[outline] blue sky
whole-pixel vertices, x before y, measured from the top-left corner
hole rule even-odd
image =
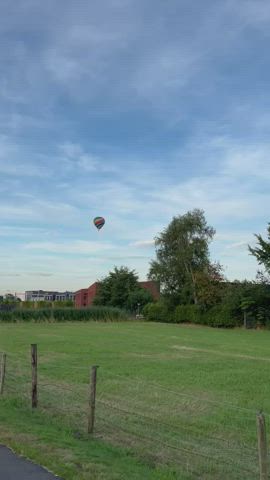
[[[270,4],[268,0],[207,0],[200,2],[181,0],[95,0],[89,1],[73,0],[18,0],[14,3],[2,0],[0,32],[0,243],[0,291],[22,291],[35,288],[73,290],[86,286],[104,275],[115,265],[126,265],[136,269],[142,280],[146,277],[150,260],[154,255],[153,239],[175,216],[195,207],[204,209],[208,221],[218,231],[210,250],[213,260],[220,260],[229,279],[255,278],[257,264],[247,253],[247,244],[254,242],[254,232],[264,233],[269,219],[270,70],[269,57],[270,22]],[[106,225],[99,233],[92,225],[92,218],[98,215],[106,216]]]

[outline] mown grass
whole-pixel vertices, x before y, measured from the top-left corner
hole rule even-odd
[[[213,479],[256,478],[258,472],[256,445],[256,411],[261,409],[270,414],[269,376],[270,364],[270,331],[214,330],[209,328],[163,324],[128,322],[127,323],[19,324],[0,324],[0,350],[9,352],[11,380],[8,380],[9,366],[7,370],[7,391],[0,403],[0,441],[13,445],[19,451],[44,464],[67,480],[102,479],[191,479],[196,478]],[[29,389],[23,390],[29,373],[29,349],[31,343],[37,343],[39,355],[40,407],[33,415],[20,391],[28,394]],[[86,434],[87,391],[89,367],[98,363],[97,416],[95,437],[90,440]],[[17,379],[12,382],[13,374]]]

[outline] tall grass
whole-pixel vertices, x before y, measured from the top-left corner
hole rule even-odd
[[[18,309],[10,311],[0,311],[0,322],[7,322],[11,323],[22,322],[72,322],[79,321],[83,322],[94,321],[103,321],[107,322],[116,321],[124,321],[128,320],[128,314],[124,311],[120,309],[112,307],[93,306],[89,308],[76,309],[72,308],[46,308],[33,310],[33,309],[26,310],[22,309]]]

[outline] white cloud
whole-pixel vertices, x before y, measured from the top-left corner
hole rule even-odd
[[[74,224],[79,221],[80,213],[76,207],[66,203],[41,200],[37,198],[31,200],[18,201],[13,200],[12,202],[3,202],[0,206],[0,220],[10,220],[14,221],[18,220],[26,222],[30,221],[38,223],[61,224]]]
[[[1,271],[1,276],[6,277],[19,277],[22,275],[17,273],[3,272]]]
[[[138,241],[131,243],[130,246],[139,247],[137,248],[153,247],[155,243],[155,241],[153,240],[138,240]]]
[[[24,249],[31,250],[36,250],[45,251],[53,253],[60,253],[67,254],[69,253],[87,255],[100,253],[98,254],[102,255],[103,250],[110,250],[115,248],[115,246],[108,242],[97,242],[80,240],[76,240],[73,242],[58,242],[60,243],[52,242],[31,242],[23,246]]]
[[[54,276],[54,273],[40,272],[31,272],[24,274],[30,276],[45,277],[50,277]]]
[[[231,250],[238,249],[247,251],[248,247],[248,243],[244,241],[240,242],[237,242],[226,246],[227,251],[228,250]]]
[[[91,172],[96,171],[99,165],[99,160],[94,156],[85,152],[82,147],[78,144],[70,143],[65,143],[59,146],[60,151],[64,154],[64,158],[63,158],[65,165],[70,168],[74,168],[78,169],[78,171],[82,170],[85,172]]]
[[[257,218],[259,215],[264,218],[267,213],[267,206],[270,202],[270,192],[261,193],[256,191],[249,191],[244,185],[242,186],[226,177],[218,176],[193,178],[181,183],[179,183],[159,191],[153,192],[153,197],[156,203],[156,207],[160,213],[175,214],[183,213],[188,210],[199,207],[205,210],[206,214],[216,221],[222,218],[223,220],[227,217],[240,219]]]
[[[158,103],[166,101],[167,97],[162,97],[161,92],[166,92],[169,94],[177,92],[186,87],[191,79],[200,68],[198,58],[195,52],[184,48],[179,45],[177,46],[169,46],[160,48],[160,46],[152,51],[148,51],[145,57],[138,66],[132,81],[132,86],[139,96],[150,99],[158,99]]]
[[[265,26],[269,25],[270,21],[270,6],[268,0],[256,0],[256,3],[252,0],[240,0],[236,3],[232,1],[230,3],[232,10],[245,21],[245,25],[253,25],[259,27]]]
[[[0,124],[2,131],[10,131],[13,135],[0,137],[1,206],[0,221],[6,223],[0,231],[6,259],[0,258],[7,273],[11,262],[13,273],[18,265],[18,274],[26,276],[27,264],[38,269],[30,279],[33,283],[41,277],[55,271],[54,285],[89,275],[89,282],[107,271],[113,262],[127,262],[144,273],[148,269],[147,255],[136,255],[138,248],[152,249],[152,238],[166,226],[173,216],[196,207],[204,208],[208,220],[218,231],[213,251],[228,260],[228,268],[240,275],[255,273],[255,263],[246,259],[244,243],[250,243],[252,234],[249,230],[261,231],[268,218],[270,167],[269,156],[269,123],[267,87],[269,73],[261,56],[262,71],[246,38],[255,31],[257,41],[263,43],[269,34],[270,9],[268,0],[209,2],[195,9],[186,8],[186,2],[177,2],[173,5],[139,0],[105,0],[90,2],[41,2],[18,0],[15,10],[7,1],[0,30],[6,36],[0,47],[2,71],[0,82],[1,111]],[[96,231],[89,229],[89,220],[95,213],[105,215],[107,221],[99,248],[91,239],[96,239]],[[9,237],[13,240],[17,237],[18,252],[6,245]],[[254,55],[254,77],[248,72],[248,63]],[[241,141],[239,131],[248,127],[249,131]],[[29,236],[31,241],[23,249],[20,242]],[[19,226],[12,229],[7,224],[15,221]],[[180,25],[173,20],[179,17],[184,20]],[[257,95],[259,84],[263,95]]]
[[[112,2],[105,1],[100,4],[96,2],[85,3],[78,8],[71,4],[65,7],[65,16],[61,10],[57,12],[61,19],[47,43],[46,47],[42,53],[42,66],[51,83],[67,92],[74,99],[80,102],[84,102],[90,99],[94,99],[102,90],[107,97],[108,88],[115,90],[117,83],[112,82],[115,73],[114,66],[115,61],[119,61],[118,56],[125,50],[130,39],[130,35],[134,27],[134,18],[130,14],[129,8],[125,9],[125,5],[117,5]]]
[[[123,169],[117,182],[110,179],[91,183],[91,191],[84,189],[71,193],[72,198],[76,199],[78,205],[90,204],[93,211],[97,211],[108,218],[106,229],[110,235],[114,233],[116,237],[128,239],[132,245],[141,241],[140,233],[143,228],[144,236],[153,237],[169,222],[173,215],[183,214],[188,210],[198,207],[204,209],[208,220],[219,230],[224,222],[234,221],[241,222],[259,221],[262,226],[268,213],[268,205],[270,201],[270,193],[268,189],[263,190],[253,170],[259,168],[263,176],[265,170],[251,162],[253,145],[235,143],[225,138],[205,138],[202,144],[200,138],[194,139],[194,143],[188,147],[188,151],[177,152],[177,161],[170,165],[170,169],[155,169],[154,162],[145,172],[144,167],[147,160],[142,158],[140,164]],[[200,166],[200,172],[194,170],[192,176],[182,178],[181,167],[181,161],[187,154],[191,163],[196,158],[196,164]],[[243,226],[243,234],[238,233],[235,226],[230,233],[233,237],[234,243],[243,241],[247,233],[247,225]],[[200,175],[201,170],[207,170],[204,166],[205,159],[212,164],[206,175]],[[238,163],[239,158],[246,158],[246,166]],[[137,176],[135,171],[144,173]],[[170,157],[176,157],[174,151]],[[254,233],[250,231],[249,238]],[[240,156],[242,149],[244,154]]]
[[[0,170],[1,174],[16,176],[37,177],[41,177],[48,176],[49,172],[43,165],[38,165],[34,163],[25,161],[25,160],[22,156],[21,148],[10,139],[6,136],[0,136]]]
[[[238,145],[231,144],[227,146],[227,153],[224,162],[223,173],[232,177],[237,177],[245,179],[249,177],[253,182],[256,177],[260,179],[270,180],[270,144],[264,143],[264,144]]]
[[[35,117],[17,112],[12,112],[10,113],[5,111],[5,112],[0,113],[0,127],[3,132],[16,132],[24,130],[27,128],[30,129],[37,129],[35,128],[43,129],[49,127],[48,121],[40,116]],[[1,91],[0,96],[1,98]]]
[[[91,261],[95,262],[94,256],[98,257],[97,264],[115,262],[133,262],[135,267],[140,264],[140,272],[148,268],[147,256],[137,255],[136,248],[151,248],[154,243],[152,239],[168,224],[173,215],[183,214],[188,210],[199,207],[205,210],[207,220],[218,230],[213,251],[216,259],[231,258],[237,259],[237,253],[242,248],[245,252],[245,245],[252,242],[253,232],[249,230],[248,223],[252,219],[263,226],[268,213],[267,206],[270,201],[270,193],[266,190],[261,192],[252,168],[240,168],[238,163],[230,160],[241,158],[234,152],[249,151],[249,145],[234,144],[230,141],[226,142],[226,138],[211,138],[198,150],[193,150],[202,157],[213,158],[218,153],[218,160],[215,165],[215,170],[204,176],[195,175],[182,180],[179,174],[179,166],[174,166],[175,172],[171,169],[167,175],[162,171],[154,173],[154,181],[148,182],[151,175],[151,168],[146,169],[149,178],[133,175],[133,171],[140,171],[140,165],[122,171],[119,182],[103,178],[97,182],[91,182],[91,192],[83,187],[70,189],[60,193],[63,202],[41,200],[30,194],[19,194],[18,201],[1,205],[0,212],[0,219],[14,218],[21,221],[44,222],[51,223],[50,232],[53,224],[64,224],[68,227],[66,241],[61,241],[61,231],[56,242],[41,240],[41,232],[33,230],[34,240],[24,246],[24,251],[31,252],[32,258],[39,252],[92,256]],[[93,218],[95,213],[105,215],[106,224],[98,241],[74,240],[74,224],[78,230],[78,234],[86,233],[85,205],[90,205]],[[82,154],[83,150],[80,145],[70,143],[62,147],[67,159]],[[228,225],[232,221],[245,224],[225,230],[224,223]],[[95,231],[89,230],[86,235],[95,235]],[[27,232],[22,231],[19,235],[24,236]],[[102,253],[103,246],[106,250],[106,254]],[[255,231],[260,231],[260,227],[256,227]],[[109,238],[113,243],[107,242]]]
[[[174,114],[179,118],[179,110],[184,115],[184,93],[201,96],[215,88],[215,82],[221,80],[217,65],[219,57],[227,59],[228,51],[233,57],[234,47],[247,27],[252,23],[260,26],[270,18],[268,0],[249,1],[245,0],[220,2],[206,2],[202,8],[191,9],[187,16],[185,1],[169,7],[151,2],[146,6],[144,2],[118,1],[85,2],[64,4],[60,1],[56,6],[50,1],[45,4],[18,1],[16,13],[7,3],[3,11],[2,33],[7,34],[2,51],[2,61],[6,66],[0,86],[5,101],[25,102],[32,106],[34,98],[40,108],[46,97],[46,108],[53,111],[60,98],[69,98],[91,109],[88,100],[103,99],[102,107],[107,104],[126,109],[127,103],[133,107],[141,100],[140,106],[145,106],[145,98],[154,109],[165,106],[164,98],[173,100],[168,106],[170,111],[175,99],[180,97],[181,101],[177,103]],[[180,28],[174,24],[168,30],[169,20],[173,20],[172,11],[185,24]],[[23,37],[26,25],[30,35],[37,36],[37,45]],[[14,31],[20,33],[13,38]]]
[[[46,236],[51,235],[51,231],[49,229],[47,230],[43,228],[35,227],[23,227],[18,225],[14,226],[10,225],[1,225],[0,230],[0,237],[6,237],[15,238],[28,237],[39,236],[39,235],[43,237]]]

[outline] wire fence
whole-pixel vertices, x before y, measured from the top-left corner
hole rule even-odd
[[[198,397],[187,392],[131,376],[123,376],[98,368],[97,373],[96,396],[91,383],[91,373],[88,367],[69,367],[68,374],[60,363],[49,363],[38,361],[37,390],[38,398],[37,409],[60,427],[67,428],[78,438],[85,438],[89,431],[89,425],[92,420],[94,427],[93,434],[96,438],[115,445],[127,448],[143,461],[153,466],[164,466],[178,473],[180,479],[231,480],[243,479],[248,480],[260,479],[267,480],[269,459],[266,449],[266,443],[263,439],[264,432],[257,429],[256,424],[257,412],[247,408],[239,407],[223,402],[219,402],[206,393]],[[29,357],[7,354],[4,378],[2,373],[0,378],[4,383],[2,396],[14,400],[22,408],[32,408],[33,380],[33,362],[31,366]],[[270,430],[270,415],[264,414],[266,430]],[[258,438],[260,443],[260,437],[262,444],[258,452]]]

